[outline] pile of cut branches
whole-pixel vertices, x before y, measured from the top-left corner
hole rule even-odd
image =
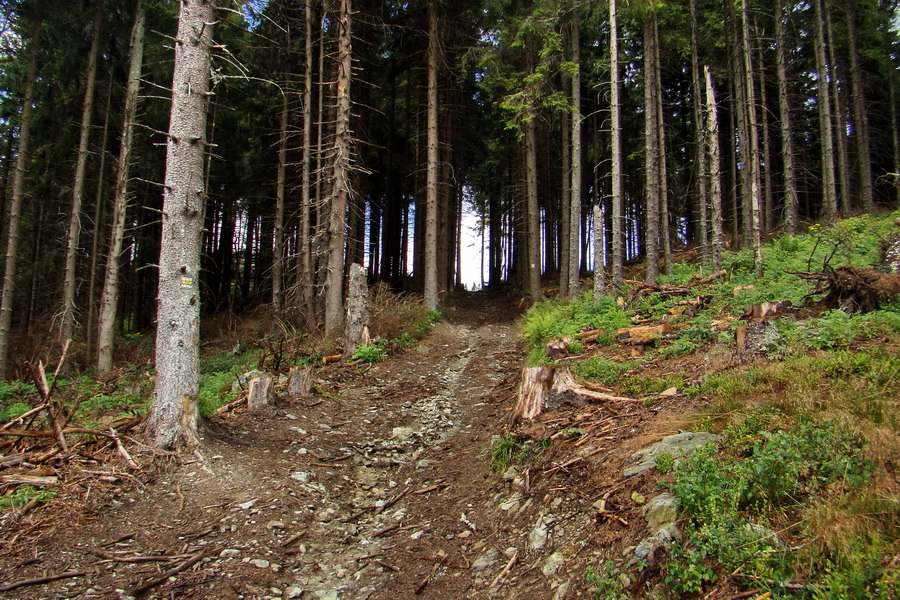
[[[43,364],[34,365],[29,365],[39,397],[35,406],[18,417],[0,425],[0,499],[16,497],[17,490],[32,490],[31,494],[19,493],[19,497],[31,496],[23,506],[16,506],[9,500],[10,509],[0,514],[0,532],[10,534],[10,538],[0,540],[0,549],[9,550],[18,539],[36,527],[21,528],[21,519],[42,501],[51,497],[78,497],[81,504],[86,504],[92,493],[96,499],[104,487],[117,486],[127,480],[141,485],[133,474],[142,468],[133,456],[135,447],[148,448],[128,434],[142,422],[146,416],[124,416],[109,423],[102,428],[81,427],[72,422],[77,406],[67,406],[55,397],[60,368],[58,367],[49,381]]]

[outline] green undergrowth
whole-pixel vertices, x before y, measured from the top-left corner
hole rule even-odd
[[[544,450],[549,447],[551,443],[549,439],[543,440],[522,439],[512,435],[500,436],[492,440],[490,451],[490,464],[494,473],[503,473],[509,466],[524,464],[532,460]]]
[[[723,451],[711,445],[679,463],[668,485],[680,502],[684,538],[675,544],[663,569],[665,583],[671,597],[694,597],[704,592],[724,572],[740,587],[768,592],[778,598],[895,598],[900,589],[895,568],[886,567],[884,553],[897,546],[900,521],[900,500],[872,486],[876,465],[865,457],[866,439],[833,422],[801,419],[788,429],[779,428],[780,415],[769,407],[724,430]]]
[[[803,234],[771,240],[763,247],[763,278],[758,277],[751,250],[725,253],[726,276],[695,290],[702,304],[694,313],[680,314],[685,297],[623,293],[624,302],[605,297],[596,303],[586,294],[568,303],[552,299],[533,308],[524,319],[523,329],[533,364],[547,363],[543,350],[550,340],[590,329],[605,328],[600,348],[575,346],[569,353],[586,355],[567,362],[579,377],[612,388],[615,393],[655,401],[659,393],[671,387],[702,405],[698,413],[683,416],[693,429],[722,434],[720,445],[663,465],[661,484],[679,497],[683,537],[662,560],[652,583],[661,584],[656,597],[697,598],[722,588],[771,593],[771,598],[819,599],[900,598],[900,575],[894,558],[900,550],[900,501],[892,475],[900,454],[900,300],[884,301],[879,310],[859,315],[835,310],[783,316],[771,323],[765,356],[743,365],[734,359],[735,330],[746,323],[742,316],[756,303],[789,300],[796,306],[812,306],[822,295],[795,273],[827,271],[846,264],[869,268],[877,264],[883,242],[898,233],[896,213],[859,216],[827,226],[813,225]],[[621,563],[602,562],[586,573],[597,598],[633,597],[638,575]],[[618,327],[669,322],[673,330],[634,359],[626,347],[609,348]],[[697,264],[679,264],[659,283],[685,285],[695,276],[711,274]]]
[[[20,509],[31,501],[36,499],[37,502],[44,502],[53,498],[56,494],[55,490],[45,488],[41,489],[26,485],[16,487],[10,494],[0,496],[0,512],[11,510]]]
[[[527,312],[522,325],[523,335],[530,348],[529,363],[535,364],[541,361],[546,344],[552,340],[574,335],[583,330],[603,329],[607,331],[597,340],[601,344],[608,345],[614,342],[615,331],[619,328],[628,326],[631,322],[629,317],[618,305],[614,297],[604,296],[595,301],[589,290],[568,302],[551,299],[540,303]],[[579,349],[577,340],[573,340],[570,350],[576,353]]]

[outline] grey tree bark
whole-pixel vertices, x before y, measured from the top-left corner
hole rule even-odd
[[[620,93],[618,38],[617,7],[617,0],[609,0],[610,24],[610,85],[611,157],[612,251],[612,280],[614,287],[622,284],[624,256],[623,234],[624,230],[623,221],[624,204],[622,180],[623,174],[621,106]]]
[[[707,159],[705,161],[706,143],[704,132],[704,111],[702,91],[703,87],[699,56],[698,23],[696,0],[690,0],[691,36],[691,57],[692,91],[693,98],[692,107],[695,135],[695,167],[697,171],[697,218],[699,233],[699,238],[697,242],[700,248],[701,258],[704,265],[708,264],[711,256],[709,226],[709,211]]]
[[[747,0],[741,0],[741,11],[743,74],[747,106],[747,126],[749,141],[749,150],[746,161],[749,168],[750,188],[749,187],[751,220],[750,219],[751,242],[755,252],[755,266],[760,278],[762,274],[762,216],[761,211],[759,134],[753,76],[753,71],[748,10]]]
[[[367,271],[360,263],[353,263],[349,269],[348,297],[343,356],[344,360],[350,359],[358,346],[369,344],[368,327],[369,314],[368,309]]]
[[[655,45],[656,11],[650,11],[644,21],[643,27],[644,49],[644,105],[645,141],[645,204],[646,226],[646,282],[655,283],[659,273],[659,249],[660,235],[659,228],[660,188],[658,134],[659,124],[657,120],[659,113],[656,104],[656,76],[657,70],[654,62],[657,56]]]
[[[277,319],[281,318],[284,302],[284,268],[285,260],[284,237],[284,219],[286,188],[287,145],[289,107],[288,91],[290,86],[290,76],[286,73],[284,87],[281,91],[281,106],[277,160],[276,187],[276,197],[274,254],[272,272],[272,304],[273,316]]]
[[[833,121],[832,117],[831,96],[829,87],[830,71],[826,56],[823,7],[821,0],[814,0],[814,44],[815,58],[818,77],[818,87],[817,104],[820,126],[820,137],[822,168],[822,180],[823,192],[822,217],[829,219],[835,218],[838,213],[835,173]]]
[[[81,228],[81,211],[84,193],[86,168],[89,154],[88,150],[92,121],[96,83],[97,59],[99,53],[103,0],[99,0],[93,19],[92,38],[86,70],[86,81],[83,102],[79,144],[73,183],[72,202],[69,224],[63,286],[62,312],[60,327],[60,342],[63,347],[73,338],[75,326],[76,267]]]
[[[310,243],[310,235],[312,203],[311,189],[312,141],[312,96],[314,59],[312,34],[313,26],[312,2],[307,2],[304,13],[305,35],[305,59],[303,112],[301,187],[301,208],[299,244],[300,255],[298,284],[300,288],[300,297],[301,309],[306,318],[308,324],[311,323],[314,312],[314,298],[313,289],[315,278]]]
[[[850,61],[850,72],[852,91],[853,119],[853,130],[858,161],[859,187],[860,201],[865,212],[871,212],[874,208],[870,145],[869,140],[869,128],[862,71],[859,61],[859,55],[856,40],[857,32],[856,28],[855,1],[851,0],[845,4],[848,30],[848,50]]]
[[[109,126],[111,114],[111,104],[113,79],[110,77],[104,121],[99,147],[100,161],[97,171],[98,175],[93,218],[93,232],[91,250],[91,261],[89,281],[87,321],[85,329],[86,353],[88,357],[92,357],[94,352],[94,330],[98,309],[96,300],[98,277],[98,268],[100,261],[100,241],[103,235],[104,208],[105,180]]]
[[[571,78],[572,91],[571,144],[572,149],[571,160],[571,185],[569,229],[568,297],[575,297],[578,293],[580,285],[581,231],[582,175],[582,143],[581,139],[582,129],[581,95],[580,44],[580,16],[578,4],[573,2],[573,14],[571,28],[571,62],[575,65]]]
[[[538,197],[538,183],[536,125],[536,115],[532,115],[526,122],[525,141],[527,213],[528,243],[529,283],[532,305],[536,304],[542,300],[541,277],[541,254],[540,215]]]
[[[715,92],[711,73],[709,67],[704,66],[704,76],[706,88],[706,123],[705,138],[707,146],[706,153],[709,165],[711,218],[712,224],[712,260],[714,272],[721,270],[725,244],[723,227],[721,173],[721,165],[718,120]]]
[[[430,0],[428,4],[429,16],[428,46],[427,119],[426,129],[427,141],[426,174],[425,246],[424,251],[424,297],[426,305],[432,310],[436,310],[439,303],[437,256],[438,218],[438,135],[438,68],[439,60],[437,0]]]
[[[326,336],[335,338],[343,326],[344,317],[343,302],[344,257],[346,234],[346,216],[349,197],[351,190],[350,179],[351,157],[351,136],[350,125],[351,113],[350,90],[352,75],[352,37],[351,0],[341,0],[338,22],[338,54],[337,99],[333,155],[331,207],[329,218],[328,269],[326,274],[325,329]]]
[[[775,42],[781,141],[781,148],[783,164],[784,210],[785,232],[792,236],[797,232],[798,212],[798,200],[795,167],[795,156],[793,138],[793,131],[788,90],[787,61],[785,51],[784,20],[782,0],[775,0]]]
[[[112,368],[115,339],[115,327],[118,309],[120,258],[122,250],[128,201],[128,186],[133,140],[133,125],[136,118],[144,48],[145,20],[145,13],[142,0],[137,0],[137,9],[131,33],[129,74],[126,89],[123,116],[123,126],[119,150],[113,206],[113,212],[98,320],[97,363],[98,374],[108,373]]]
[[[205,197],[203,189],[212,38],[215,8],[215,0],[182,0],[176,42],[162,218],[156,345],[156,380],[155,393],[147,428],[153,443],[160,448],[193,447],[199,444],[197,399],[199,390],[199,334],[200,316],[199,278],[202,219]]]
[[[11,331],[12,307],[15,288],[19,238],[20,234],[21,210],[24,194],[25,175],[27,167],[34,96],[40,40],[43,24],[39,21],[34,25],[28,51],[28,62],[22,109],[19,121],[19,143],[14,175],[13,188],[9,211],[8,234],[2,295],[0,299],[0,380],[7,378],[8,353]]]

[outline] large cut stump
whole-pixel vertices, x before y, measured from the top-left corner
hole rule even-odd
[[[270,404],[274,394],[273,383],[273,379],[269,377],[258,377],[250,380],[248,400],[248,409],[256,409],[264,407]]]
[[[350,266],[349,287],[346,316],[344,348],[343,359],[349,360],[358,346],[369,344],[368,321],[368,304],[367,273],[365,268],[357,262]]]
[[[313,369],[309,367],[294,367],[290,369],[286,390],[288,399],[295,400],[310,396],[313,388]]]
[[[594,389],[577,378],[568,366],[544,366],[523,368],[516,406],[513,412],[513,422],[532,421],[545,411],[553,409],[567,402],[574,403],[582,403],[590,401],[603,402],[637,402],[637,399],[617,396]]]

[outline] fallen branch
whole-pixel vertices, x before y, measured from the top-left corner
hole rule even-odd
[[[499,584],[511,571],[518,559],[519,554],[518,551],[515,551],[507,564],[504,568],[495,578],[491,584],[489,588],[493,588]]]
[[[414,593],[418,595],[422,593],[432,578],[447,559],[447,555],[442,553],[440,556],[440,560],[434,564],[431,570],[427,576],[422,580],[416,588]]]
[[[14,582],[8,584],[0,585],[0,592],[9,591],[23,587],[42,584],[63,579],[85,576],[87,572],[81,571],[70,571],[59,574]]]
[[[213,554],[210,548],[206,548],[193,555],[187,560],[182,563],[158,576],[151,579],[146,582],[127,591],[127,595],[136,597],[163,583],[173,576],[191,567],[199,562],[208,554]]]
[[[110,426],[108,436],[115,442],[118,452],[125,460],[129,467],[136,470],[140,470],[140,467],[134,460],[122,444],[115,430]]]
[[[394,523],[376,531],[372,535],[373,538],[377,538],[387,534],[395,530],[400,528],[400,523]]]

